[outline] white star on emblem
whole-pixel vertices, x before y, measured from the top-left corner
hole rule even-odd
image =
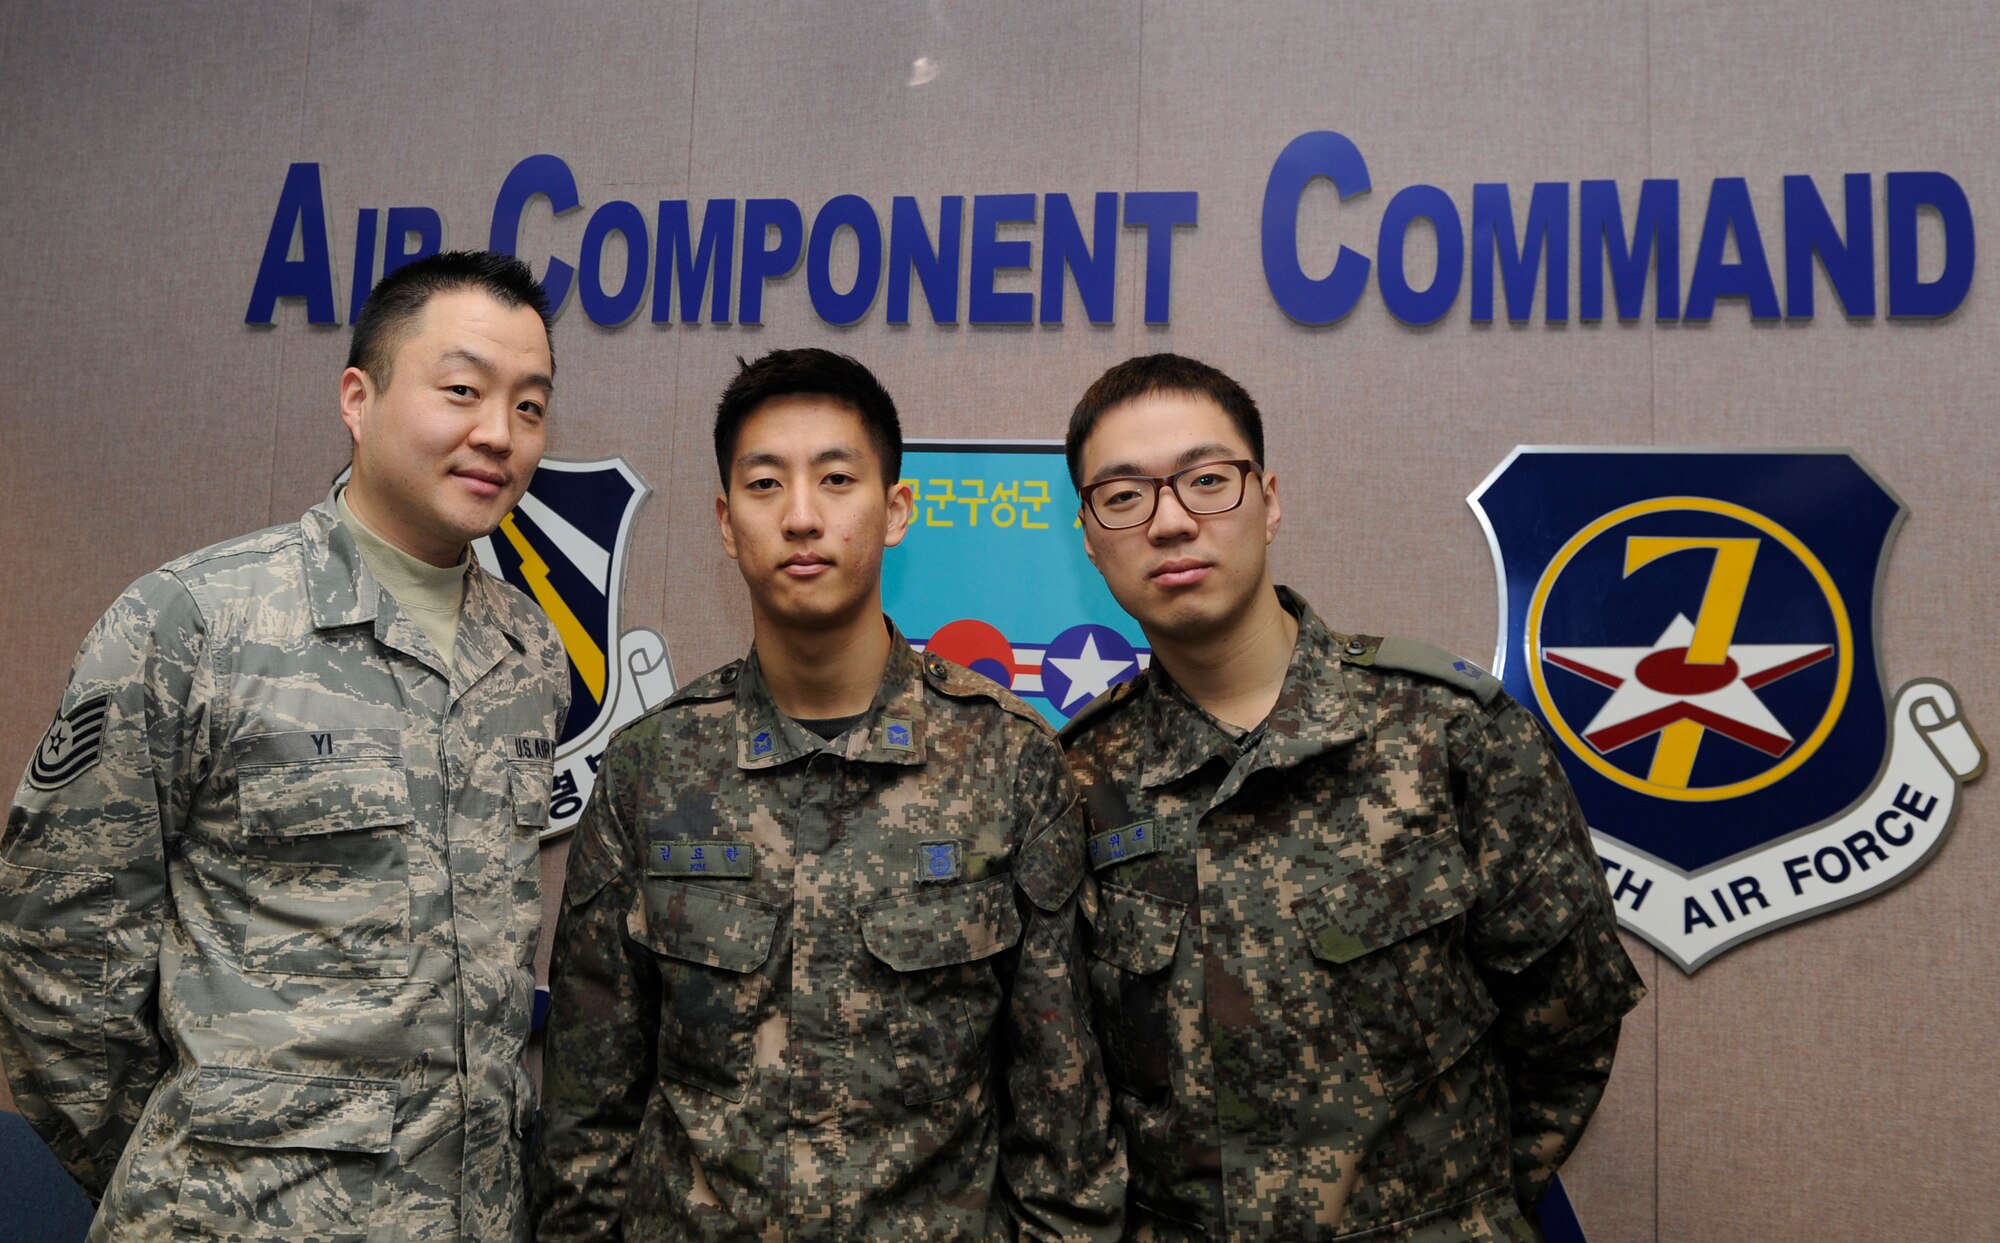
[[[1568,647],[1543,649],[1546,662],[1613,690],[1581,734],[1600,754],[1636,742],[1685,720],[1777,758],[1791,748],[1793,737],[1755,694],[1762,687],[1835,655],[1828,644],[1730,644],[1725,664],[1705,665],[1687,662],[1685,653],[1694,636],[1694,625],[1683,615],[1677,615],[1653,645],[1646,647]]]
[[[1068,679],[1069,685],[1065,699],[1057,707],[1064,712],[1080,699],[1087,700],[1108,690],[1118,675],[1135,662],[1131,659],[1111,660],[1100,657],[1093,634],[1088,634],[1082,651],[1075,657],[1047,657],[1047,663],[1053,665]]]

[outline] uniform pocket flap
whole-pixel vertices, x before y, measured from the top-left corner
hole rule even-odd
[[[333,759],[238,768],[239,822],[246,833],[259,836],[300,837],[409,824],[413,819],[406,772],[399,757],[372,757],[360,759]]]
[[[553,765],[546,761],[514,760],[509,762],[509,779],[510,793],[516,824],[544,829],[548,825],[551,783],[553,776]]]
[[[1471,887],[1470,871],[1463,852],[1447,833],[1413,840],[1394,861],[1354,861],[1346,875],[1294,904],[1293,910],[1309,940],[1315,956],[1330,963],[1344,964],[1457,916],[1467,910]]]
[[[750,897],[668,879],[648,878],[645,884],[645,942],[658,952],[676,958],[740,973],[753,972],[768,959],[780,912],[779,907]]]
[[[1013,878],[1008,874],[976,882],[923,889],[906,895],[867,904],[859,910],[864,940],[869,951],[893,969],[905,973],[982,960],[1015,945],[1022,931],[1021,918],[1013,897]]]
[[[341,1152],[381,1153],[390,1151],[398,1092],[394,1082],[353,1078],[320,1077],[246,1068],[208,1067],[201,1069],[191,1102],[190,1135],[197,1140],[254,1148],[291,1148]]]
[[[1166,969],[1174,959],[1185,916],[1184,904],[1136,889],[1100,881],[1098,903],[1085,909],[1090,918],[1090,950],[1095,956],[1123,970],[1147,976]]]

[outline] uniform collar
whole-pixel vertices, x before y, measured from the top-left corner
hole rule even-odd
[[[879,688],[863,720],[836,740],[824,741],[778,710],[772,698],[754,647],[739,669],[735,697],[739,768],[768,769],[820,751],[853,762],[922,765],[926,757],[923,661],[886,617],[892,649]]]
[[[1308,604],[1289,588],[1277,587],[1280,601],[1299,623],[1299,632],[1279,695],[1250,754],[1239,759],[1232,744],[1217,725],[1156,661],[1146,674],[1148,753],[1141,767],[1140,784],[1146,789],[1177,781],[1217,758],[1232,767],[1231,788],[1259,769],[1289,767],[1360,738],[1366,732],[1353,701],[1334,636]]]
[[[304,576],[315,628],[324,629],[373,623],[377,639],[444,672],[441,659],[415,622],[403,614],[390,595],[367,569],[352,536],[340,518],[336,499],[342,486],[337,484],[324,500],[306,512],[300,522],[305,551]],[[466,571],[465,590],[451,675],[470,683],[501,660],[508,644],[525,651],[525,637],[519,617],[501,601],[499,585],[474,556]]]

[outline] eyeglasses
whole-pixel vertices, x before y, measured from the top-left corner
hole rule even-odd
[[[1197,464],[1165,477],[1143,476],[1117,476],[1095,481],[1081,489],[1082,503],[1104,530],[1119,530],[1143,525],[1153,518],[1161,489],[1171,489],[1182,508],[1192,515],[1209,516],[1228,512],[1240,506],[1245,495],[1247,478],[1261,469],[1251,460],[1231,460]]]

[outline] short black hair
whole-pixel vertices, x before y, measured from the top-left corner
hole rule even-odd
[[[819,347],[774,350],[749,363],[738,357],[740,369],[724,391],[718,403],[713,435],[716,460],[724,492],[728,492],[731,466],[742,424],[767,401],[790,396],[817,396],[850,408],[859,416],[884,469],[885,486],[893,486],[901,476],[902,436],[898,414],[892,398],[871,371],[854,359]]]
[[[547,296],[525,263],[511,255],[485,251],[445,251],[412,261],[392,271],[377,282],[353,324],[347,366],[366,372],[385,391],[391,382],[394,355],[413,330],[419,315],[431,297],[466,289],[484,291],[509,308],[528,306],[535,310],[549,338],[552,372],[554,364],[551,313]]]
[[[1110,368],[1089,387],[1072,412],[1065,439],[1065,455],[1073,485],[1081,487],[1082,448],[1103,414],[1113,408],[1157,392],[1209,397],[1217,403],[1247,442],[1251,456],[1261,467],[1265,465],[1262,419],[1256,403],[1237,381],[1213,366],[1172,352],[1133,357]]]

